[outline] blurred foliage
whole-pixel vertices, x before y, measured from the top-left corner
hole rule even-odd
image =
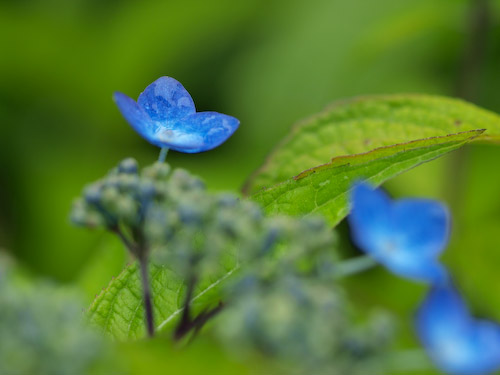
[[[111,348],[102,336],[87,327],[82,320],[82,305],[72,289],[59,288],[43,281],[35,284],[24,275],[7,264],[2,256],[0,260],[0,322],[0,373],[8,375],[33,373],[51,375],[62,374],[97,374],[110,370],[113,362],[113,353]]]

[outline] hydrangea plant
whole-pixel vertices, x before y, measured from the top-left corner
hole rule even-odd
[[[280,373],[351,374],[382,374],[404,372],[405,353],[393,347],[397,325],[391,313],[362,305],[346,280],[380,263],[396,276],[423,284],[430,291],[415,314],[416,335],[436,367],[449,374],[490,374],[500,369],[500,326],[492,320],[481,320],[472,315],[452,282],[452,272],[440,258],[450,238],[450,213],[443,203],[422,198],[394,200],[376,186],[403,172],[459,148],[476,139],[488,140],[500,138],[500,120],[496,115],[453,99],[417,95],[383,96],[344,102],[297,126],[246,184],[243,194],[210,191],[200,178],[164,162],[168,149],[186,153],[197,153],[213,149],[227,140],[239,126],[237,118],[214,112],[196,112],[192,97],[177,80],[163,76],[148,86],[136,101],[119,92],[113,96],[120,111],[133,128],[150,143],[161,148],[159,161],[141,169],[135,159],[127,157],[100,179],[85,187],[74,203],[70,218],[78,226],[107,230],[119,238],[133,260],[94,300],[81,321],[72,308],[64,309],[55,300],[47,305],[38,301],[45,289],[36,290],[33,282],[25,294],[14,293],[0,256],[0,299],[8,308],[2,308],[0,325],[8,334],[0,336],[0,370],[17,367],[46,374],[70,369],[77,373],[107,370],[125,372],[123,363],[116,365],[116,357],[131,361],[130,374],[134,374],[134,358],[141,349],[158,343],[169,365],[182,358],[178,350],[189,350],[190,345],[204,339],[234,361],[266,363],[264,372]],[[352,242],[365,256],[347,256],[345,232],[334,227],[347,216]],[[17,358],[18,347],[29,348],[27,361]],[[47,329],[59,336],[54,347],[49,347]],[[63,306],[76,306],[72,298],[60,297]],[[16,336],[10,322],[27,329]],[[62,362],[56,371],[44,359]],[[67,361],[79,351],[80,361]],[[484,136],[486,124],[494,129]],[[31,340],[33,332],[38,332],[37,341]],[[190,358],[183,365],[195,362]]]

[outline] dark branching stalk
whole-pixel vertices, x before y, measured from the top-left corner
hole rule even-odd
[[[208,321],[220,312],[224,306],[221,301],[216,307],[202,311],[200,314],[193,319],[191,317],[191,303],[192,297],[197,280],[195,276],[193,276],[188,280],[186,296],[183,308],[183,313],[181,319],[174,332],[174,340],[178,341],[184,337],[193,330],[195,336],[200,331],[206,323]]]
[[[205,310],[201,313],[193,320],[192,325],[192,329],[194,329],[194,335],[196,335],[203,327],[207,322],[215,316],[222,310],[224,306],[223,302],[219,302],[219,304],[214,308],[207,310]]]
[[[154,322],[152,300],[152,295],[150,285],[148,269],[148,265],[147,256],[142,256],[144,257],[139,258],[139,263],[141,271],[141,277],[143,293],[143,299],[145,311],[146,324],[147,332],[149,337],[153,337],[155,329],[154,328]]]
[[[119,227],[120,226],[116,225],[114,226],[110,226],[109,229],[112,232],[116,234],[131,254],[132,253],[135,257],[139,258],[139,247],[134,243],[128,239],[128,238]]]
[[[129,240],[122,230],[117,226],[112,226],[109,230],[116,234],[127,248],[138,260],[141,274],[141,278],[143,294],[143,300],[145,312],[146,327],[148,336],[153,337],[155,332],[152,299],[152,295],[149,278],[148,265],[148,258],[147,256],[148,252],[145,246],[138,245]]]

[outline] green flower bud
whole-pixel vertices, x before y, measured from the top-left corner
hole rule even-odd
[[[169,164],[157,162],[151,166],[148,167],[143,169],[142,176],[148,178],[156,180],[166,180],[170,173],[171,168]]]
[[[88,186],[84,191],[84,196],[87,203],[91,204],[95,204],[99,203],[102,197],[101,194],[101,188],[100,184],[95,184]]]
[[[140,181],[137,175],[133,174],[121,174],[118,176],[117,183],[117,187],[118,187],[120,191],[125,192],[133,193],[137,191],[138,187],[139,187]]]
[[[137,219],[137,205],[135,201],[129,196],[121,196],[116,202],[116,215],[127,223],[130,224],[134,224]]]
[[[137,174],[138,172],[138,164],[136,160],[132,158],[127,158],[120,162],[118,166],[118,171],[119,173],[130,174]]]

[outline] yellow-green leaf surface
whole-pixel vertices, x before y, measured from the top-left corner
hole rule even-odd
[[[98,295],[89,309],[87,316],[91,324],[101,329],[106,333],[119,340],[140,338],[145,336],[144,319],[144,314],[139,266],[135,263],[126,267],[119,276],[113,279],[105,289]],[[186,289],[185,284],[181,277],[168,267],[150,264],[150,277],[153,296],[153,305],[156,331],[161,331],[167,326],[175,322],[182,312]],[[192,300],[194,310],[198,310],[217,300],[217,292],[219,284],[233,273],[238,268],[235,260],[224,265],[219,272],[209,279],[201,281],[195,290]]]
[[[379,148],[366,153],[334,158],[331,162],[305,171],[296,176],[270,188],[262,190],[253,195],[251,199],[261,204],[267,213],[272,214],[306,215],[315,214],[322,214],[332,226],[336,224],[348,214],[348,193],[353,183],[357,180],[364,179],[375,185],[379,185],[386,180],[418,165],[436,158],[446,153],[454,150],[482,134],[484,130],[475,130],[441,137],[435,137]]]
[[[485,133],[476,139],[500,141],[500,116],[461,100],[435,96],[408,94],[406,95],[393,95],[361,97],[336,103],[319,114],[297,124],[288,136],[271,154],[268,159],[247,184],[245,191],[252,194],[264,187],[270,187],[300,173],[305,170],[328,162],[333,158],[344,155],[349,155],[367,152],[373,149],[430,137],[443,136],[476,129],[486,129]]]

